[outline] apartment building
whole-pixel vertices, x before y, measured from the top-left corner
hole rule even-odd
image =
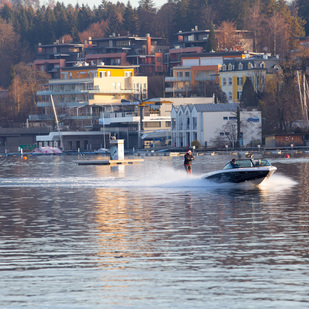
[[[33,64],[37,70],[44,71],[49,74],[50,74],[52,78],[59,79],[60,77],[60,68],[68,67],[72,67],[79,60],[84,57],[84,44],[74,44],[60,43],[59,40],[52,44],[44,45],[39,43],[37,53]]]
[[[218,73],[225,59],[244,59],[248,53],[230,51],[232,52],[219,52],[182,55],[181,61],[181,65],[173,68],[172,73],[173,76],[165,78],[165,93],[166,97],[185,97],[192,96],[192,94],[198,94],[201,96],[205,96],[206,92],[207,83],[219,84]]]
[[[152,37],[148,33],[145,38],[133,35],[122,36],[113,34],[106,38],[94,39],[89,38],[85,51],[85,60],[89,63],[96,63],[103,62],[107,65],[138,65],[137,70],[138,74],[147,76],[155,74],[161,74],[166,73],[168,68],[167,55],[169,48],[164,39],[157,37]]]
[[[272,77],[278,70],[281,70],[280,64],[280,60],[278,56],[273,57],[269,54],[256,54],[256,55],[242,59],[225,59],[219,71],[219,82],[222,90],[226,95],[229,103],[236,103],[240,102],[242,94],[244,84],[247,78],[250,78],[253,84],[255,92],[263,91],[266,81]]]
[[[135,76],[135,66],[125,66],[97,65],[91,66],[85,63],[78,63],[73,67],[60,68],[60,79],[51,79],[44,89],[36,93],[39,97],[37,105],[42,115],[33,115],[28,119],[33,122],[45,121],[54,119],[51,97],[52,97],[61,122],[78,122],[83,127],[98,124],[100,113],[107,105],[119,104],[123,100],[132,100],[146,98],[148,95],[148,90],[147,77],[143,76]]]
[[[256,110],[241,110],[240,105],[236,103],[232,104],[227,103],[225,104],[193,104],[177,106],[173,106],[171,114],[171,141],[173,146],[180,147],[189,147],[194,140],[198,140],[203,147],[224,147],[226,144],[229,148],[236,146],[237,138],[237,126],[240,125],[240,145],[249,145],[257,141],[261,142],[262,138],[261,123],[261,112]],[[240,119],[239,124],[237,120],[237,109],[239,109]]]

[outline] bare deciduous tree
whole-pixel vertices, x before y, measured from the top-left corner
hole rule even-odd
[[[239,42],[239,38],[236,32],[236,27],[234,23],[232,22],[228,22],[224,21],[218,28],[218,30],[216,34],[216,37],[218,41],[218,50],[225,50],[225,49],[229,50],[233,50],[237,46]]]

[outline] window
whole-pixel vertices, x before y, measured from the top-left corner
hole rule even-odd
[[[226,78],[224,76],[222,80],[222,85],[225,86],[226,84]]]
[[[129,77],[132,76],[132,71],[125,71],[125,77]]]
[[[240,100],[242,95],[242,91],[238,91],[237,94],[237,100]]]
[[[223,117],[223,120],[228,120],[228,117]]]
[[[144,127],[151,128],[151,127],[153,128],[157,128],[161,127],[161,122],[145,122],[144,125]]]
[[[172,130],[175,130],[176,128],[176,118],[172,118]]]
[[[237,117],[236,117],[232,116],[234,117],[229,117],[229,120],[237,120]]]
[[[226,71],[227,68],[225,63],[224,65],[223,63],[222,67],[222,71]]]
[[[252,69],[253,67],[252,63],[250,61],[248,64],[248,69]]]
[[[232,85],[232,77],[229,77],[229,85]]]
[[[185,77],[190,77],[190,72],[185,72]]]
[[[105,77],[106,77],[107,73],[106,75],[106,71],[100,71],[99,74],[100,78]]]
[[[156,60],[157,62],[161,62],[162,61],[161,57],[157,57]]]
[[[260,63],[260,68],[265,68],[265,63],[263,62]]]
[[[233,66],[230,62],[228,65],[228,69],[230,72],[233,68]]]
[[[244,64],[240,63],[238,65],[238,70],[243,70],[243,65]]]
[[[232,101],[233,98],[232,93],[233,92],[229,92],[228,95],[228,100],[231,101]]]
[[[243,84],[243,78],[241,77],[237,77],[237,85],[242,86]]]

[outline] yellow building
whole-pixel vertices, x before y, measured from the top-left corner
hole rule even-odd
[[[29,117],[29,121],[39,121],[53,119],[53,112],[51,99],[51,95],[61,119],[68,120],[78,120],[84,124],[91,125],[98,121],[100,113],[103,109],[104,105],[120,104],[122,100],[134,100],[148,97],[148,81],[146,76],[135,76],[135,72],[136,66],[126,66],[100,65],[90,66],[86,63],[80,63],[73,67],[60,68],[60,79],[51,79],[44,89],[37,92],[39,99],[37,105],[42,114]]]
[[[102,105],[107,104],[120,103],[122,99],[131,100],[139,98],[142,92],[143,97],[147,97],[148,89],[147,77],[134,75],[135,66],[111,66],[99,65],[93,66],[81,65],[79,66],[62,68],[60,72],[60,79],[52,79],[43,91],[38,91],[37,95],[44,99],[38,102],[38,107],[51,107],[50,95],[52,95],[56,106],[71,107],[80,107],[88,105]]]
[[[222,90],[226,95],[227,99],[229,103],[239,103],[241,98],[244,84],[247,78],[250,78],[254,87],[255,92],[263,91],[265,85],[267,80],[270,79],[275,72],[281,69],[279,63],[280,59],[277,57],[271,57],[268,55],[256,55],[256,56],[244,59],[226,59],[223,64],[219,72],[219,82]]]
[[[173,76],[164,78],[166,84],[165,91],[166,97],[190,97],[194,94],[198,94],[200,96],[206,96],[206,90],[208,83],[217,84],[219,83],[218,74],[223,62],[226,58],[231,59],[243,59],[246,55],[244,52],[232,51],[230,52],[195,53],[181,55],[181,65],[172,68],[172,72]]]

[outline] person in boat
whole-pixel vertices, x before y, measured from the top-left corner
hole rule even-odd
[[[191,164],[194,159],[194,156],[192,155],[191,150],[188,150],[185,155],[184,158],[184,166],[187,173],[188,174],[192,174],[192,169]]]
[[[232,169],[233,168],[238,168],[239,167],[237,163],[235,158],[233,158],[231,162]]]

